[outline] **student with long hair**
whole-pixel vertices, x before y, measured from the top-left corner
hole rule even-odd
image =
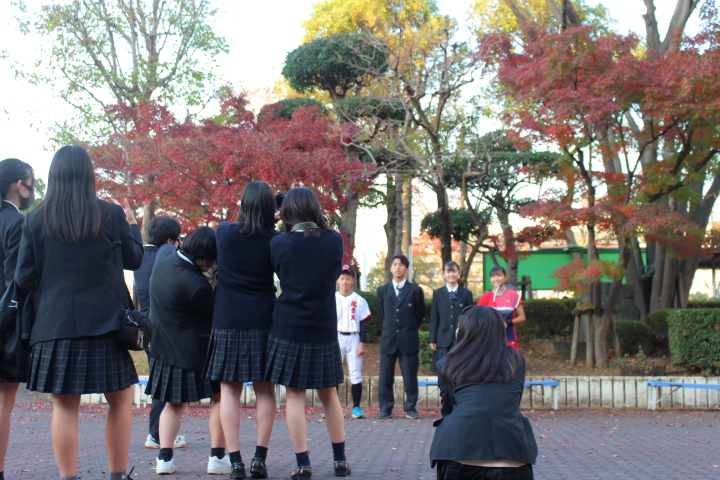
[[[315,389],[323,405],[333,453],[335,476],[345,476],[351,473],[345,455],[344,417],[336,388],[344,379],[337,334],[337,319],[335,301],[335,283],[342,270],[343,248],[342,236],[331,229],[321,211],[320,203],[312,191],[302,186],[289,191],[279,211],[286,233],[273,238],[270,243],[274,269],[280,281],[281,294],[275,305],[268,344],[266,379],[286,387],[287,395],[286,407],[288,428],[296,457],[297,467],[290,478],[311,478],[312,474],[307,448],[307,428],[305,414],[306,389]]]
[[[482,295],[478,301],[477,305],[492,307],[502,313],[505,318],[506,326],[506,338],[507,344],[519,351],[519,346],[516,325],[526,322],[526,317],[522,303],[522,299],[518,297],[516,292],[506,289],[504,293],[500,292],[499,296],[495,293],[502,284],[506,282],[508,278],[505,269],[500,266],[494,266],[490,271],[490,279],[494,289]]]
[[[0,204],[0,260],[2,264],[4,279],[2,290],[3,294],[13,279],[15,273],[22,228],[22,224],[25,217],[19,212],[30,207],[34,200],[34,175],[32,167],[26,163],[14,158],[10,158],[0,161],[0,193],[2,197]],[[4,465],[10,434],[10,417],[20,382],[25,382],[26,378],[16,378],[8,372],[4,372],[0,365],[0,480],[4,480]]]
[[[220,420],[220,385],[201,376],[208,347],[214,304],[214,292],[205,273],[214,266],[217,256],[215,232],[212,228],[205,226],[192,231],[184,240],[181,249],[169,244],[162,246],[158,251],[150,282],[150,317],[155,328],[150,348],[150,371],[146,392],[153,398],[166,403],[159,420],[160,449],[156,461],[156,474],[171,474],[175,471],[174,444],[180,428],[182,417],[188,403],[211,397],[214,401],[210,413],[209,425],[211,444],[207,470],[208,474],[229,474],[231,470],[230,462],[225,453],[225,439]]]
[[[505,338],[505,324],[500,314],[490,307],[471,306],[460,317],[456,343],[445,357],[437,363],[438,376],[442,405],[442,419],[438,422],[431,448],[430,457],[433,467],[437,466],[437,480],[484,479],[496,479],[533,480],[533,468],[538,452],[531,424],[519,411],[525,380],[525,361],[521,353],[507,344]]]
[[[34,322],[30,334],[31,354],[28,390],[53,394],[52,442],[61,477],[66,480],[76,480],[78,448],[78,410],[82,393],[103,393],[110,405],[106,419],[105,434],[111,480],[125,479],[132,425],[133,386],[138,380],[131,355],[117,343],[117,332],[123,307],[122,296],[128,294],[126,287],[120,284],[113,249],[113,224],[118,223],[124,269],[139,269],[143,253],[140,231],[127,200],[122,208],[96,198],[94,169],[88,153],[81,146],[64,146],[57,151],[50,166],[47,193],[43,204],[28,215],[23,227],[15,280],[22,291],[34,291]]]
[[[276,410],[274,385],[264,379],[267,343],[276,299],[270,246],[270,242],[278,233],[274,230],[275,200],[270,185],[261,181],[252,181],[244,188],[237,223],[223,222],[217,228],[218,271],[213,325],[205,368],[205,377],[220,382],[222,398],[220,415],[232,466],[230,478],[245,478],[245,466],[241,460],[239,435],[240,423],[238,407],[244,382],[252,382],[256,398],[257,437],[255,454],[250,465],[250,473],[253,478],[267,478],[266,458]]]

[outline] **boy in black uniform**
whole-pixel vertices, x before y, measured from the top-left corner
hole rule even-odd
[[[454,343],[459,318],[463,309],[469,305],[473,305],[472,293],[467,289],[458,285],[461,274],[458,264],[450,260],[444,267],[444,274],[447,284],[433,292],[433,297],[430,322],[430,335],[429,340],[431,348],[434,352],[431,366],[432,372],[436,371],[436,363],[446,355]]]
[[[404,404],[405,416],[412,419],[419,418],[416,407],[418,396],[419,338],[418,329],[424,318],[424,295],[419,286],[406,280],[409,262],[405,255],[395,255],[392,260],[390,271],[393,277],[391,282],[377,289],[378,314],[382,322],[382,328],[380,352],[380,372],[378,397],[380,408],[379,419],[392,418],[392,411],[394,404],[394,383],[395,363],[399,360],[407,398]]]

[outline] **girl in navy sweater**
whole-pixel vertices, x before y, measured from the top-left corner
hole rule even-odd
[[[334,457],[334,472],[336,476],[346,476],[351,472],[345,456],[344,418],[336,388],[344,379],[337,334],[337,322],[335,302],[335,283],[341,272],[343,255],[343,240],[340,234],[331,230],[322,214],[319,201],[311,190],[301,187],[292,189],[284,199],[280,212],[286,233],[275,237],[270,242],[274,270],[280,280],[281,294],[275,305],[268,344],[266,379],[286,387],[287,393],[286,407],[288,428],[296,455],[297,467],[290,478],[310,478],[312,474],[307,448],[305,409],[306,389],[315,389],[323,405]]]

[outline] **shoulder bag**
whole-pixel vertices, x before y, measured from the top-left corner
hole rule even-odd
[[[149,319],[139,311],[135,309],[130,300],[130,296],[124,278],[122,262],[122,244],[119,233],[119,225],[117,217],[113,214],[113,245],[117,272],[118,272],[119,287],[123,305],[118,334],[118,341],[122,348],[136,351],[147,350],[152,339],[152,325]]]

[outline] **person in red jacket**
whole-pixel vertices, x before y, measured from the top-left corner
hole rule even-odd
[[[514,290],[504,289],[497,290],[503,283],[507,282],[507,275],[504,267],[496,266],[491,269],[490,274],[491,282],[493,286],[493,290],[486,292],[479,300],[477,305],[488,306],[493,307],[501,313],[506,323],[506,336],[508,345],[512,346],[519,351],[519,345],[517,339],[516,325],[525,322],[526,318],[522,303],[522,299],[518,296],[518,292]]]

